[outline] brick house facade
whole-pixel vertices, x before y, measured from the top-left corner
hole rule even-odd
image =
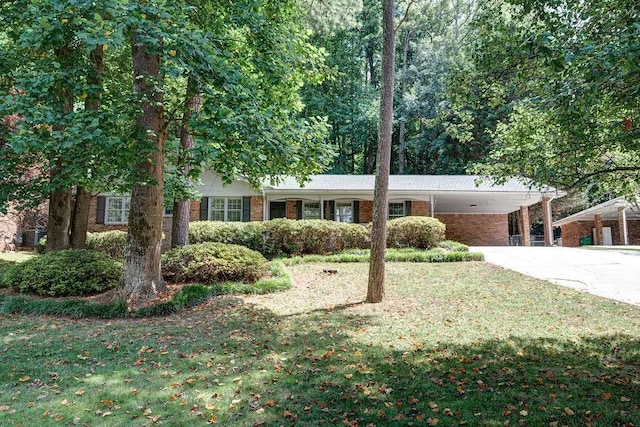
[[[273,186],[265,185],[259,192],[240,180],[225,186],[219,177],[209,172],[204,172],[199,190],[203,199],[191,201],[190,220],[257,221],[283,217],[289,219],[320,218],[331,220],[367,224],[373,220],[373,176],[316,175],[304,187],[290,179]],[[446,225],[446,238],[470,245],[509,245],[508,213],[518,210],[526,212],[527,207],[540,201],[544,195],[515,182],[497,186],[476,184],[476,177],[462,176],[391,176],[390,180],[389,197],[389,217],[410,216],[434,216]],[[91,205],[89,231],[96,232],[116,229],[125,230],[128,204],[125,196],[104,194],[93,199]],[[163,232],[170,239],[171,217],[168,212],[164,219]]]

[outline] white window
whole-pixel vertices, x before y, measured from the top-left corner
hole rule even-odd
[[[388,219],[392,219],[402,217],[406,216],[405,215],[405,204],[402,202],[391,202],[393,203],[389,203],[388,215]]]
[[[303,202],[303,212],[302,219],[320,219],[321,215],[320,202]]]
[[[339,222],[352,223],[353,221],[353,207],[351,202],[335,202],[335,221]]]
[[[127,196],[123,197],[106,197],[106,213],[105,224],[125,224],[128,222],[128,218],[130,207],[130,197]]]
[[[242,198],[219,198],[209,197],[209,214],[208,216],[209,220],[214,221],[237,222],[242,221]]]

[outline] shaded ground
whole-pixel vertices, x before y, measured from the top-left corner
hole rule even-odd
[[[289,291],[265,296],[215,298],[203,306],[174,316],[146,319],[105,321],[9,316],[0,316],[0,425],[157,425],[186,426],[214,424],[239,426],[396,425],[567,425],[640,426],[640,400],[637,393],[640,382],[640,310],[543,282],[482,263],[444,264],[388,264],[387,299],[379,305],[360,304],[366,292],[366,264],[303,264],[290,268],[296,286]],[[324,274],[323,269],[336,269],[338,274]]]

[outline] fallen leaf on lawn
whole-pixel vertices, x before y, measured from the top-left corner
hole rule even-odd
[[[22,382],[26,382],[30,380],[30,377],[28,376],[24,376],[18,379],[20,380],[18,381]]]
[[[102,416],[102,417],[106,417],[113,414],[112,413],[112,412],[107,411],[103,413]]]
[[[632,400],[628,397],[622,396],[621,398],[620,396],[620,401],[623,402],[629,402]]]
[[[564,410],[565,414],[570,415],[568,416],[572,416],[576,413],[568,407],[565,407]]]
[[[1,406],[0,407],[0,411],[7,411],[11,408],[9,406],[5,405]]]
[[[518,413],[522,416],[528,416],[528,411],[524,410],[522,410]]]
[[[602,393],[602,397],[607,400],[612,398],[612,393],[604,392],[606,393]]]
[[[78,396],[83,396],[81,395],[85,394],[85,390],[84,389],[80,389],[75,392],[75,394]]]
[[[431,409],[434,410],[438,409],[438,405],[434,402],[432,401],[431,400],[428,404]]]
[[[216,407],[215,403],[214,403],[210,402],[212,403],[207,403],[205,406],[206,409],[209,410],[215,410],[216,408]]]

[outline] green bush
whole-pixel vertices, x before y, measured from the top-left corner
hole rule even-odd
[[[101,252],[113,258],[119,259],[123,259],[124,255],[124,250],[127,238],[127,232],[118,230],[95,233],[87,233],[86,249]]]
[[[6,287],[8,285],[5,285],[2,279],[3,276],[7,268],[16,264],[14,261],[0,260],[0,288]]]
[[[445,240],[445,225],[436,218],[421,216],[408,216],[390,220],[388,224],[387,247],[394,248],[408,247],[421,248],[425,249],[435,247],[441,242]]]
[[[254,282],[264,275],[267,270],[267,260],[259,253],[243,246],[212,242],[189,245],[173,249],[165,253],[162,258],[163,274],[166,280],[183,283],[203,283],[207,284],[231,281]]]
[[[122,264],[99,252],[86,250],[65,250],[48,253],[8,267],[3,277],[3,283],[20,292],[48,296],[81,296],[99,293],[113,288],[117,286],[122,270]]]
[[[191,223],[189,227],[189,237],[191,243],[215,242],[235,244],[241,245],[260,252],[267,257],[287,256],[303,254],[322,254],[339,252],[345,249],[369,247],[369,235],[367,229],[361,225],[322,220],[299,220],[275,219],[270,221],[258,222],[227,222],[203,221]]]
[[[454,252],[468,252],[470,248],[466,245],[452,240],[448,240],[438,243],[438,247]]]
[[[43,236],[38,242],[35,248],[36,253],[40,254],[44,254],[46,251],[47,236]]]

